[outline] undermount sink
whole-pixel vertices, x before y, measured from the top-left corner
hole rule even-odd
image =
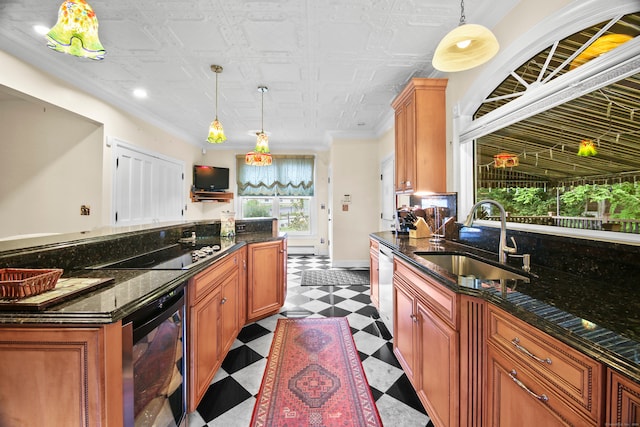
[[[436,265],[454,275],[465,277],[471,277],[482,280],[521,280],[526,283],[529,283],[529,278],[511,271],[466,255],[446,253],[421,253],[417,252],[415,254]]]

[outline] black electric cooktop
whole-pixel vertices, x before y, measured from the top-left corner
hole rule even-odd
[[[149,269],[172,270],[181,270],[188,269],[202,262],[216,253],[220,250],[220,245],[183,245],[177,244],[133,257],[124,259],[109,263],[88,267],[90,269]]]

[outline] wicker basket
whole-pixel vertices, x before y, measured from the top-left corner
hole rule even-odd
[[[7,299],[19,299],[39,294],[54,288],[63,271],[62,269],[24,269],[6,268],[0,270],[0,298]]]

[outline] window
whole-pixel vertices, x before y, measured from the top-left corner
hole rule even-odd
[[[634,117],[639,111],[636,94],[640,79],[638,64],[624,68],[628,56],[636,57],[637,53],[626,50],[624,43],[639,35],[640,14],[636,12],[598,23],[554,42],[550,47],[539,52],[516,69],[486,98],[474,115],[475,126],[485,129],[475,140],[475,200],[493,199],[502,203],[509,214],[508,221],[547,226],[640,234],[640,147],[636,141],[640,128]],[[607,48],[612,51],[586,57],[585,62],[596,57],[609,64],[600,71],[578,60],[582,51],[587,53],[607,37],[624,40]],[[496,219],[495,210],[486,211],[488,219]],[[533,100],[544,95],[544,102]],[[519,97],[520,105],[512,101]],[[510,120],[502,119],[510,114]]]
[[[278,230],[291,234],[308,235],[312,233],[312,207],[314,203],[314,168],[315,158],[311,156],[282,156],[274,155],[272,166],[249,166],[244,163],[244,156],[237,156],[237,182],[240,213],[241,218],[272,217],[278,218]]]

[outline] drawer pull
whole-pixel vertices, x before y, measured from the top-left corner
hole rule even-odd
[[[537,394],[532,391],[523,383],[518,379],[516,378],[517,372],[513,369],[508,374],[511,379],[521,388],[526,391],[529,395],[543,402],[547,402],[549,399],[546,394],[537,395]]]
[[[227,302],[227,298],[225,297],[223,297],[220,303],[221,305],[226,303]]]
[[[412,314],[413,315],[410,315],[411,320],[412,319],[414,323],[417,323],[418,321],[418,317],[416,315]]]
[[[549,358],[543,359],[538,357],[532,353],[524,347],[519,344],[520,342],[519,338],[515,337],[511,342],[518,350],[524,353],[533,359],[539,362],[539,363],[543,363],[552,364],[552,360]]]

